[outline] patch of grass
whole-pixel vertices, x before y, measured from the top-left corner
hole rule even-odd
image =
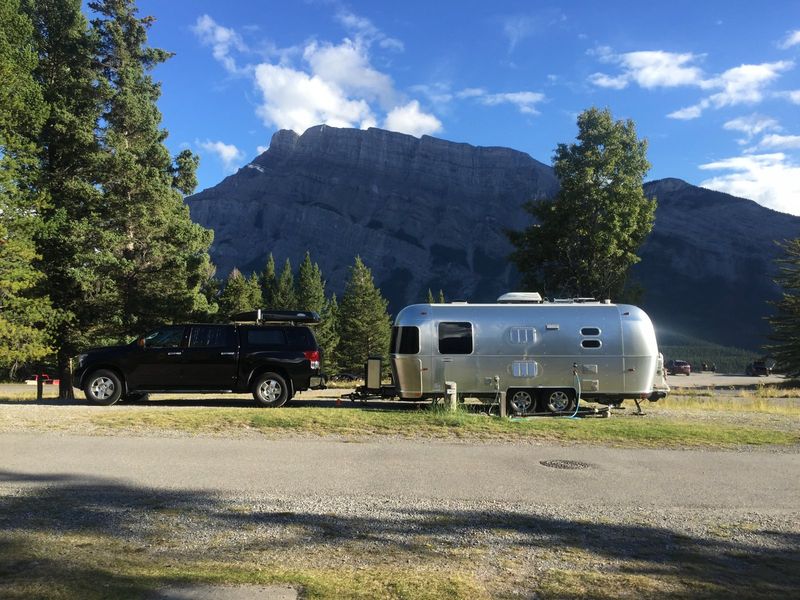
[[[800,443],[800,434],[754,426],[707,423],[685,419],[635,419],[631,418],[589,419],[539,418],[507,420],[459,411],[402,410],[315,408],[296,407],[275,409],[171,409],[133,410],[120,408],[89,414],[90,424],[102,431],[128,430],[133,432],[164,430],[197,433],[220,433],[250,430],[268,434],[296,433],[313,435],[422,437],[442,439],[455,438],[483,440],[541,440],[653,447],[732,447],[742,445],[791,445]]]
[[[757,384],[754,390],[743,390],[742,395],[747,398],[800,398],[800,387],[796,387],[796,382],[791,382],[795,385],[788,386],[784,385],[764,384]]]
[[[338,599],[407,598],[437,600],[468,598],[482,599],[490,597],[483,585],[472,575],[457,569],[442,570],[419,564],[403,566],[372,564],[358,569],[347,565],[316,568],[293,559],[280,563],[255,560],[209,561],[197,555],[165,555],[161,548],[147,548],[106,536],[91,534],[65,536],[38,532],[0,538],[0,596],[9,599],[47,598],[52,600],[93,599],[138,599],[164,587],[191,584],[288,584],[302,591],[302,597],[310,599]]]
[[[704,396],[689,394],[681,394],[675,395],[671,393],[664,399],[658,401],[657,409],[673,410],[706,411],[732,413],[757,413],[779,415],[796,416],[800,415],[800,403],[790,402],[778,402],[770,401],[767,397],[741,392],[742,396]]]

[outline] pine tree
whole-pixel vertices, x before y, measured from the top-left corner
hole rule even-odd
[[[325,372],[329,376],[336,375],[339,371],[338,345],[340,340],[339,331],[339,309],[336,296],[334,293],[325,303],[320,313],[321,319],[320,324],[315,327],[315,336],[323,353],[323,364]]]
[[[36,142],[45,119],[45,108],[40,89],[33,76],[38,61],[34,46],[33,29],[30,19],[20,12],[19,0],[10,0],[0,3],[0,88],[0,368],[10,368],[11,375],[19,364],[40,359],[50,352],[47,336],[43,326],[49,315],[49,302],[33,289],[44,275],[32,265],[37,256],[33,236],[41,227],[41,195],[36,191],[37,149]]]
[[[309,252],[307,250],[304,260],[299,269],[297,283],[297,309],[304,311],[311,311],[321,314],[325,303],[325,283],[323,280],[321,271],[317,263],[312,263]]]
[[[274,301],[277,288],[277,281],[275,264],[273,255],[270,253],[266,264],[260,278],[264,307],[268,309],[277,309]]]
[[[338,348],[339,360],[342,369],[346,371],[359,372],[370,355],[387,355],[391,332],[391,325],[387,310],[388,304],[375,286],[371,272],[357,256],[354,264],[350,269],[350,275],[346,285],[339,312],[339,324],[340,340]]]
[[[523,277],[523,286],[549,295],[618,298],[624,293],[629,268],[640,260],[636,253],[652,229],[656,205],[655,200],[645,198],[642,188],[642,181],[650,166],[646,158],[647,141],[638,139],[633,121],[614,121],[609,111],[590,108],[578,116],[578,142],[570,145],[559,144],[554,155],[554,169],[562,187],[555,199],[527,203],[524,207],[538,222],[522,231],[508,231],[509,239],[516,248],[511,257]]]
[[[435,302],[434,296],[430,288],[428,288],[426,299],[425,303],[430,304],[436,303]]]
[[[104,150],[101,182],[106,216],[118,242],[114,249],[115,265],[105,274],[118,282],[114,310],[120,315],[119,333],[131,335],[163,322],[182,320],[193,314],[210,311],[201,288],[208,275],[210,260],[207,252],[214,234],[192,222],[182,196],[195,188],[197,158],[186,150],[173,159],[164,143],[168,133],[160,127],[161,116],[156,104],[160,94],[160,86],[148,73],[171,56],[167,51],[147,46],[147,30],[153,22],[152,17],[138,18],[133,0],[99,0],[88,5],[99,16],[92,22],[98,36],[104,103]]]
[[[44,225],[36,234],[37,253],[41,256],[36,263],[45,276],[40,283],[40,290],[50,298],[54,311],[49,330],[56,351],[62,398],[73,398],[69,359],[81,349],[108,341],[120,321],[120,314],[112,309],[117,292],[115,281],[101,274],[115,266],[116,259],[112,251],[116,243],[103,207],[101,191],[98,186],[102,169],[98,129],[102,108],[102,97],[96,83],[102,79],[96,58],[96,40],[81,10],[81,0],[23,0],[22,9],[34,25],[34,42],[38,59],[34,74],[46,108],[46,117],[35,141],[38,152],[34,187],[43,200],[41,215]]]
[[[277,310],[297,310],[297,300],[295,290],[294,278],[290,260],[287,258],[283,269],[277,282],[275,293],[272,300],[273,307]]]
[[[800,238],[786,242],[783,246],[784,255],[776,261],[779,269],[776,281],[783,289],[781,299],[775,303],[776,313],[769,319],[772,330],[770,339],[775,343],[767,347],[775,359],[778,367],[788,375],[793,377],[800,376]]]
[[[260,308],[262,304],[261,291],[257,275],[253,274],[250,278],[245,278],[239,270],[234,268],[229,275],[224,289],[219,297],[219,316],[221,321],[226,321],[235,314]]]
[[[446,302],[444,293],[442,289],[440,289],[438,295],[438,303],[443,304]]]

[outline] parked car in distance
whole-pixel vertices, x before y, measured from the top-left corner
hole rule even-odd
[[[688,376],[691,374],[691,365],[687,362],[682,360],[678,360],[670,359],[666,364],[666,370],[669,375],[675,375],[684,374]]]
[[[771,368],[767,365],[765,361],[761,360],[757,360],[747,365],[746,370],[746,374],[749,376],[767,376],[771,374]]]
[[[324,388],[320,348],[310,328],[299,323],[319,323],[319,316],[314,313],[278,311],[253,311],[250,322],[234,317],[235,322],[230,324],[183,324],[162,326],[127,345],[94,349],[79,355],[75,377],[76,385],[82,388],[88,400],[99,405],[111,405],[122,399],[136,400],[150,392],[251,392],[259,406],[280,407],[298,391]]]

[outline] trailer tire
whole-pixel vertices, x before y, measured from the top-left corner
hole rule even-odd
[[[521,415],[529,412],[535,407],[535,399],[532,392],[530,390],[522,389],[512,389],[507,392],[507,407],[510,413]]]
[[[548,390],[545,394],[545,403],[548,410],[552,413],[561,413],[574,411],[575,405],[575,395],[574,390],[567,388]]]

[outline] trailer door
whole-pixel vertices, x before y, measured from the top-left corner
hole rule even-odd
[[[474,326],[472,322],[464,321],[442,321],[437,323],[437,349],[435,370],[433,382],[434,389],[443,391],[445,381],[456,381],[460,393],[476,392],[477,372],[477,361],[475,351]]]
[[[420,334],[419,327],[413,326],[397,326],[393,328],[391,347],[393,354],[393,364],[395,371],[396,384],[401,398],[418,398],[422,396],[422,373],[423,367],[420,355]]]

